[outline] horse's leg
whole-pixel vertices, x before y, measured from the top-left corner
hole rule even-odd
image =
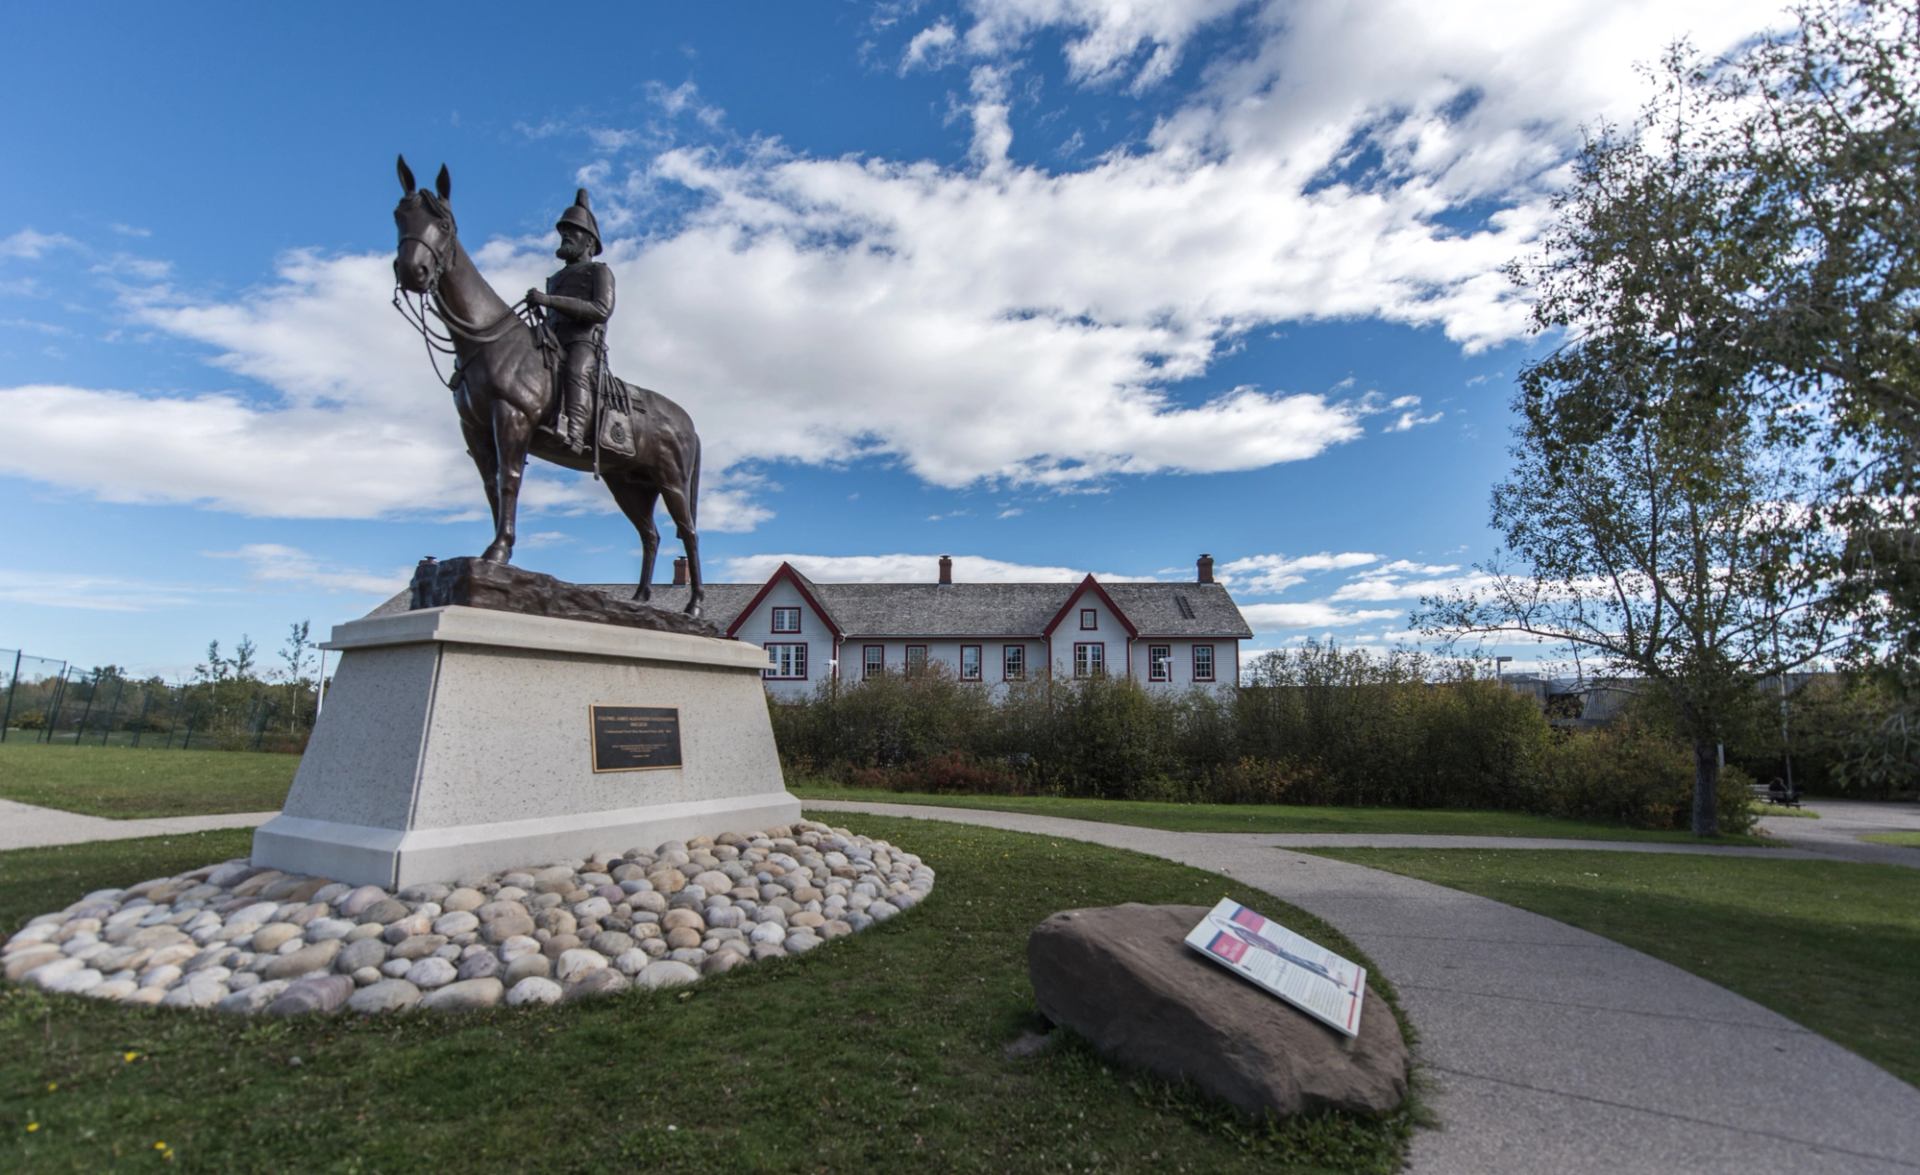
[[[496,482],[498,460],[492,437],[483,425],[470,420],[462,413],[461,424],[469,455],[474,462],[482,481],[497,535],[499,526],[500,510],[498,488]]]
[[[698,541],[690,498],[686,490],[678,487],[666,487],[660,491],[662,499],[676,526],[677,533],[682,542],[688,565],[689,599],[684,611],[690,616],[699,617],[704,593],[698,554]]]
[[[660,539],[654,518],[659,493],[652,486],[611,480],[607,483],[617,503],[635,527],[642,544],[642,565],[640,575],[633,598],[643,603],[651,599],[651,586]]]
[[[497,466],[496,471],[497,498],[495,539],[481,557],[483,561],[505,563],[510,561],[514,544],[518,497],[526,463],[532,425],[528,416],[504,399],[496,399],[492,406],[493,437],[495,445]]]

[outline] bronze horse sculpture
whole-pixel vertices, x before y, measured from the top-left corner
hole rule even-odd
[[[399,288],[427,300],[446,330],[456,361],[452,390],[467,448],[482,478],[494,521],[495,537],[480,558],[490,562],[509,563],[514,545],[518,495],[529,454],[577,471],[596,471],[640,536],[644,556],[634,599],[648,601],[660,538],[654,520],[655,506],[663,501],[685,549],[690,591],[685,613],[699,617],[703,595],[696,526],[701,444],[688,413],[676,403],[647,389],[613,380],[626,395],[609,396],[601,411],[625,411],[634,456],[596,449],[582,454],[539,425],[553,417],[558,383],[534,330],[483,278],[460,242],[450,204],[450,175],[443,165],[432,191],[417,187],[403,156],[397,167],[403,195],[393,214],[400,234],[394,268]]]

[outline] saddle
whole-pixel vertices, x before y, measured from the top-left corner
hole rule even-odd
[[[604,342],[599,349],[596,385],[589,404],[588,433],[593,439],[596,469],[601,451],[629,458],[636,456],[635,415],[647,413],[646,389],[635,388],[612,376]],[[560,417],[564,409],[564,396],[559,393],[564,350],[548,322],[543,319],[533,330],[535,343],[542,355],[550,389],[548,414],[535,428],[560,438],[565,432]],[[639,403],[631,393],[641,393]]]

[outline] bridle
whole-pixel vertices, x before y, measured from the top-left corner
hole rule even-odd
[[[426,250],[434,262],[425,288],[409,300],[410,292],[396,280],[392,303],[401,316],[420,333],[437,375],[443,383],[450,383],[437,364],[439,355],[456,356],[456,343],[483,346],[504,337],[514,326],[536,327],[538,317],[523,299],[510,306],[496,319],[484,324],[465,320],[447,306],[438,288],[449,266],[442,249],[426,236],[414,233],[401,234],[397,248],[414,241]],[[458,231],[450,211],[422,190],[416,197],[437,215],[442,234],[451,242]],[[429,315],[444,327],[444,332],[435,329]]]

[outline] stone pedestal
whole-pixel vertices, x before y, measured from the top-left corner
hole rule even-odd
[[[282,813],[256,831],[251,859],[258,865],[392,888],[609,853],[702,834],[755,830],[800,819],[799,802],[784,790],[761,680],[766,654],[754,646],[727,640],[453,606],[362,620],[336,627],[326,647],[342,653],[323,711]],[[679,766],[596,771],[591,706],[670,708],[678,712]]]

